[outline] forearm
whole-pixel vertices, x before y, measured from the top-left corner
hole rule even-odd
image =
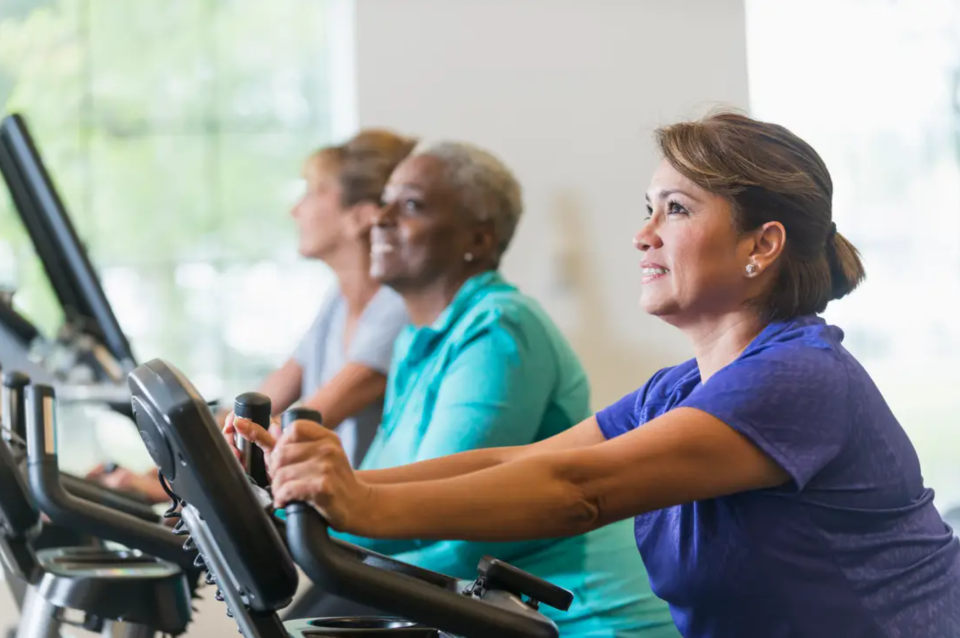
[[[592,417],[571,428],[550,438],[532,444],[494,447],[482,447],[454,454],[437,454],[436,458],[393,468],[360,472],[358,477],[368,484],[402,483],[448,479],[489,469],[505,463],[515,462],[523,458],[554,452],[586,448],[603,442],[604,438],[597,425],[595,419]]]
[[[366,529],[358,530],[357,534],[387,538],[457,539],[480,541],[507,541],[577,535],[598,527],[599,513],[594,504],[584,498],[580,485],[568,478],[576,474],[568,469],[575,456],[568,451],[529,456],[445,480],[436,480],[376,485],[373,490],[374,512]]]
[[[680,407],[619,438],[589,447],[522,455],[516,460],[450,479],[371,487],[372,510],[367,520],[374,522],[361,534],[388,537],[506,541],[575,535],[636,515],[671,506],[781,485],[790,480],[788,473],[742,435],[710,415],[694,409]]]
[[[448,479],[488,469],[509,461],[517,456],[521,448],[513,447],[476,449],[391,468],[374,470],[358,471],[358,478],[367,484],[376,485],[410,483]]]
[[[288,408],[299,398],[301,391],[302,368],[295,360],[291,359],[265,379],[258,391],[271,399],[271,407],[273,416],[279,414]]]
[[[338,373],[309,397],[305,397],[303,404],[320,412],[323,417],[323,424],[333,430],[346,419],[354,415],[383,397],[386,385],[386,378],[384,374],[358,363],[349,363]]]

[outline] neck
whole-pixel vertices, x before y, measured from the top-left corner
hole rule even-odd
[[[716,372],[733,362],[750,343],[763,329],[765,325],[755,311],[748,309],[741,309],[724,315],[707,318],[684,325],[681,329],[693,345],[702,383],[706,383]]]
[[[339,282],[340,293],[346,302],[349,317],[359,317],[367,305],[379,290],[381,284],[370,276],[370,264],[369,247],[359,241],[356,245],[345,247],[330,259],[325,260],[334,272]]]
[[[424,286],[411,287],[411,289],[398,291],[403,297],[411,323],[416,326],[420,327],[432,324],[449,305],[467,280],[478,273],[474,271],[467,271],[456,277],[443,278]]]

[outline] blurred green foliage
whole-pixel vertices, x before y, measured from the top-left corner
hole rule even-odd
[[[174,360],[187,360],[200,338],[221,335],[214,319],[205,322],[207,330],[192,331],[178,266],[190,263],[212,264],[219,272],[292,250],[294,230],[287,213],[297,185],[302,157],[329,139],[329,53],[326,35],[327,3],[321,0],[0,0],[0,111],[24,114],[75,224],[100,272],[134,273],[137,283],[118,292],[107,289],[136,350],[160,351]],[[0,286],[17,285],[16,305],[48,334],[52,334],[63,318],[4,188],[0,191]],[[149,331],[126,324],[123,307],[150,307]],[[265,365],[222,353],[220,367],[239,373],[245,367]],[[209,316],[216,316],[216,295],[210,297]],[[137,299],[115,299],[118,294]]]

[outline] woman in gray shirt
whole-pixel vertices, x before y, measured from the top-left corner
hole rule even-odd
[[[291,357],[264,381],[259,391],[271,398],[274,415],[298,401],[323,413],[326,426],[336,429],[353,464],[358,465],[378,428],[382,413],[382,401],[395,337],[408,320],[403,300],[389,288],[383,287],[370,277],[370,250],[368,233],[385,184],[393,170],[412,150],[416,141],[385,130],[363,130],[344,144],[322,148],[307,158],[302,171],[307,188],[291,212],[299,231],[299,252],[303,257],[322,260],[334,271],[338,284],[322,303],[317,317]],[[111,487],[138,493],[155,503],[168,500],[153,471],[141,475],[119,467],[107,472],[100,465],[88,475]],[[230,409],[217,415],[224,426]]]
[[[383,130],[365,130],[341,146],[325,147],[307,159],[304,170],[307,189],[292,211],[299,230],[299,251],[303,256],[322,260],[333,269],[339,284],[323,303],[317,317],[291,358],[265,381],[259,390],[271,398],[275,415],[298,400],[322,412],[326,426],[336,428],[353,463],[358,465],[378,428],[382,412],[382,403],[394,340],[407,319],[404,303],[397,294],[370,277],[370,249],[368,236],[370,224],[379,207],[382,190],[394,167],[411,152],[415,142]]]

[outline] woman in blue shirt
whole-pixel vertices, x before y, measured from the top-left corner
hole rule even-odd
[[[588,378],[569,344],[538,304],[503,279],[497,269],[514,233],[522,208],[520,187],[510,171],[492,155],[466,144],[442,143],[417,151],[397,168],[389,180],[371,231],[372,276],[402,295],[412,324],[398,335],[388,381],[383,422],[361,466],[364,471],[376,471],[474,449],[523,445],[556,436],[590,415]],[[372,534],[347,537],[350,541],[416,565],[465,579],[475,577],[480,558],[489,553],[573,591],[577,598],[568,612],[543,609],[555,619],[564,637],[677,637],[667,606],[651,594],[644,566],[634,550],[631,524],[626,521],[569,538],[493,544],[452,540],[375,540]],[[264,444],[265,433],[238,419],[237,429]],[[328,616],[353,610],[340,605],[313,611]]]
[[[582,533],[630,517],[656,593],[668,601],[680,632],[687,638],[915,638],[960,637],[960,544],[933,506],[933,492],[924,486],[916,451],[867,373],[841,344],[843,333],[818,317],[829,301],[849,294],[865,276],[857,252],[832,223],[832,182],[817,152],[786,129],[736,114],[718,114],[659,130],[658,141],[664,156],[647,193],[647,214],[634,242],[641,256],[644,309],[685,332],[697,358],[656,374],[638,391],[554,438],[528,446],[480,450],[377,472],[352,472],[333,437],[308,422],[298,422],[279,442],[271,458],[275,502],[311,501],[337,530],[386,538],[455,538],[508,541]]]

